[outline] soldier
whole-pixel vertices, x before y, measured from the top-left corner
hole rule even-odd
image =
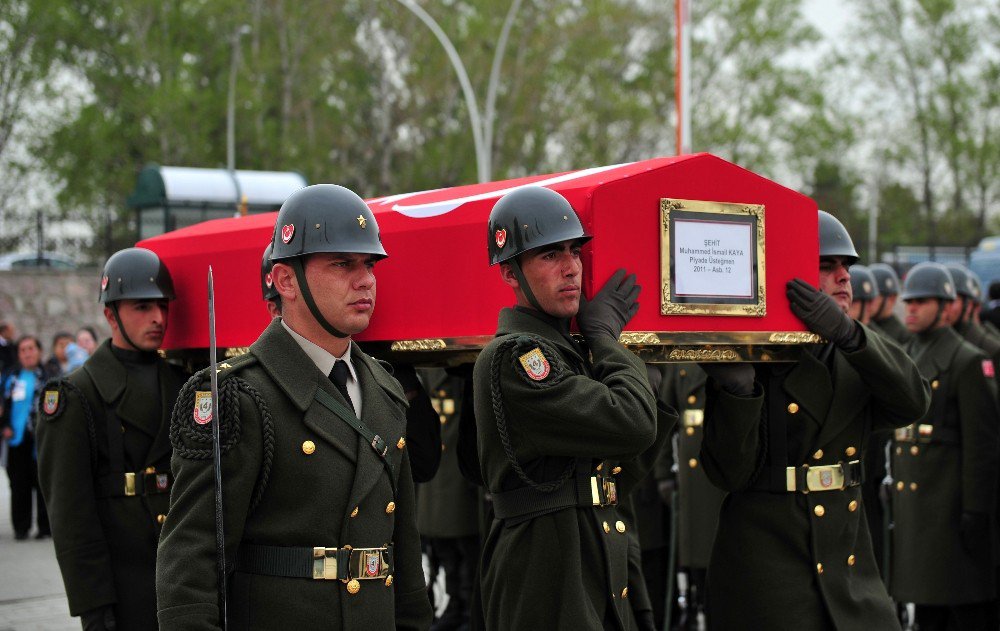
[[[909,271],[901,298],[906,304],[906,327],[915,335],[907,347],[924,376],[931,380],[931,408],[912,425],[896,430],[892,453],[894,519],[891,592],[896,601],[916,603],[916,623],[922,631],[952,629],[996,629],[998,624],[993,600],[996,595],[994,556],[996,552],[995,518],[998,468],[998,426],[1000,422],[993,363],[978,349],[963,340],[949,325],[943,314],[956,297],[952,276],[943,265],[923,262]]]
[[[850,281],[852,292],[852,302],[848,313],[849,317],[866,325],[870,325],[874,313],[873,302],[879,298],[879,289],[875,278],[869,268],[859,264],[855,264],[850,267]]]
[[[261,270],[261,282],[262,296],[267,308],[269,314],[272,319],[277,318],[281,316],[281,297],[274,285],[271,273],[273,266],[271,259],[272,245],[270,242],[265,249],[262,257]]]
[[[962,265],[954,264],[946,264],[947,268],[952,277],[957,297],[946,309],[949,320],[959,336],[986,353],[993,362],[995,367],[1000,366],[1000,341],[993,337],[988,332],[974,317],[976,306],[980,298],[980,290],[977,281],[972,273]]]
[[[902,345],[911,337],[900,319],[895,315],[894,310],[898,297],[900,282],[895,270],[889,265],[882,263],[873,263],[868,267],[876,280],[879,294],[872,303],[872,317],[875,327]]]
[[[872,430],[887,426],[903,426],[926,411],[929,398],[928,385],[901,348],[846,315],[851,302],[850,267],[858,257],[848,233],[832,215],[819,211],[819,290],[798,278],[787,283],[786,293],[793,313],[827,342],[804,350],[796,364],[704,364],[711,378],[707,390],[702,459],[708,479],[730,494],[724,499],[708,574],[708,619],[716,629],[899,629],[894,608],[879,577],[865,521],[860,489],[864,452]]]
[[[171,484],[169,427],[171,411],[186,375],[157,355],[167,329],[170,302],[175,296],[170,273],[154,252],[140,248],[129,248],[112,255],[103,268],[99,299],[112,334],[80,368],[64,378],[50,382],[42,393],[38,451],[40,480],[49,513],[56,552],[72,615],[81,617],[84,629],[156,629],[154,574],[157,539],[168,508]]]
[[[686,584],[682,584],[681,594],[684,598],[682,628],[699,628],[699,619],[704,617],[707,592],[706,576],[724,494],[708,480],[700,459],[700,454],[703,437],[707,374],[698,364],[681,364],[673,372],[672,388],[673,398],[666,402],[680,411],[675,451],[676,455],[678,502],[677,511],[678,562]]]
[[[232,628],[347,629],[426,629],[432,616],[425,592],[414,513],[414,496],[405,436],[407,395],[382,364],[362,352],[350,338],[368,327],[376,302],[374,264],[385,257],[375,216],[356,194],[339,186],[325,184],[306,187],[289,196],[279,211],[273,239],[271,278],[281,297],[283,317],[273,320],[246,354],[219,366],[219,419],[213,419],[208,375],[204,371],[189,381],[181,392],[172,422],[175,486],[158,556],[157,589],[160,625],[168,629],[218,629],[222,623],[217,598],[212,422],[220,422],[229,622]]]
[[[436,476],[417,488],[417,525],[430,560],[432,584],[438,568],[444,570],[448,604],[442,615],[431,627],[432,631],[449,631],[469,626],[469,610],[479,550],[479,506],[482,498],[478,487],[465,479],[459,471],[457,451],[459,420],[465,402],[463,396],[466,379],[446,373],[443,369],[425,369],[423,373],[433,408],[439,415],[441,431],[441,463]]]
[[[500,311],[497,336],[481,353],[474,367],[474,399],[479,455],[485,485],[492,495],[495,514],[482,554],[482,599],[487,629],[597,628],[630,630],[636,626],[634,611],[639,611],[641,628],[652,628],[651,606],[632,606],[630,587],[642,584],[638,544],[615,504],[636,486],[652,462],[634,460],[649,447],[656,452],[657,406],[642,362],[617,342],[622,329],[638,309],[636,280],[620,269],[588,303],[581,298],[581,246],[589,239],[571,205],[560,194],[542,187],[522,187],[502,197],[491,211],[488,232],[490,264],[499,264],[503,281],[513,289],[518,306]],[[574,315],[590,352],[569,335],[569,324]],[[677,415],[664,409],[660,419],[669,429]]]

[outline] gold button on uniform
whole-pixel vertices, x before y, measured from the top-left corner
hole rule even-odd
[[[384,511],[388,514],[392,514],[395,510],[396,506],[394,502],[390,501],[387,505]]]
[[[896,487],[897,491],[903,491],[904,489],[904,482],[900,481],[898,481]]]
[[[897,456],[900,455],[902,455],[902,447],[898,446],[897,445],[895,452]]]
[[[791,414],[795,414],[799,411],[799,407],[797,403],[793,402],[787,406],[787,411]]]
[[[400,437],[396,445],[398,450],[399,449],[403,449],[405,447],[406,441],[404,437]]]
[[[855,500],[853,500],[849,503],[848,508],[850,512],[854,512],[856,511],[858,506],[858,502]]]
[[[685,369],[681,369],[680,372],[680,376],[683,377],[687,374]]]
[[[912,491],[916,491],[918,487],[917,483],[915,482],[911,482],[910,485],[910,490]]]
[[[393,581],[393,577],[390,573],[390,575],[388,575],[385,581],[385,585],[388,587],[392,585]]]
[[[818,449],[813,455],[813,459],[818,460],[822,459],[824,453],[822,449]]]
[[[351,579],[347,584],[347,591],[351,594],[357,594],[360,589],[360,585],[359,581],[355,579]]]
[[[622,592],[620,596],[624,599],[626,599],[628,595],[628,589],[629,588],[625,587]]]
[[[687,399],[687,403],[692,405],[696,403],[698,398],[694,395],[689,395]]]
[[[855,455],[857,451],[855,447],[851,446],[850,446],[846,448],[845,453],[847,457],[851,457]]]
[[[693,427],[687,427],[685,430],[687,435],[689,436],[693,436],[695,432],[695,428]]]
[[[615,525],[616,529],[619,533],[625,533],[626,531],[626,526],[623,521],[617,521]]]
[[[934,379],[931,383],[932,390],[933,389],[938,389],[940,385],[939,380]]]
[[[919,447],[915,445],[911,446],[910,451],[911,455],[916,456],[919,454]]]
[[[618,466],[617,466],[612,469],[612,474],[616,475],[620,473],[622,471],[622,467]]]
[[[816,505],[814,508],[814,512],[816,516],[820,517],[824,516],[825,512],[825,510],[824,506],[820,505]]]
[[[164,514],[158,514],[156,518],[157,523],[162,525],[165,521],[166,519],[166,515]]]
[[[606,521],[604,522],[603,523],[603,528],[605,533],[610,533],[610,526],[608,522]]]
[[[315,452],[316,447],[314,441],[307,440],[302,443],[302,450],[304,454],[309,455]]]
[[[156,471],[155,467],[150,466],[145,469],[145,473],[148,474],[152,474],[156,472]]]
[[[853,554],[849,556],[847,560],[847,564],[850,566],[854,566],[856,561],[855,556]]]
[[[817,563],[816,565],[816,569],[818,574],[822,574],[824,570],[823,568],[823,564],[821,563]]]
[[[359,513],[359,507],[356,506],[352,511],[350,514],[351,519],[352,518],[356,517]]]
[[[691,458],[688,463],[690,468],[696,468],[698,463],[697,459],[693,458]]]

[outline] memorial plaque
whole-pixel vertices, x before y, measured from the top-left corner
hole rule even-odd
[[[697,315],[762,317],[766,315],[764,232],[764,206],[759,204],[741,204],[664,198],[660,201],[661,214],[660,235],[661,253],[661,315]]]

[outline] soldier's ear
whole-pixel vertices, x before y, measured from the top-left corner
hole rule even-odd
[[[118,324],[114,316],[112,309],[108,306],[104,306],[103,311],[104,316],[112,332],[117,331],[118,327]]]
[[[291,266],[279,262],[275,262],[271,272],[273,285],[283,299],[281,300],[291,300],[296,298],[299,290],[294,271]]]
[[[509,285],[513,289],[519,289],[519,283],[512,269],[511,263],[500,263],[499,267],[501,276],[504,282]]]

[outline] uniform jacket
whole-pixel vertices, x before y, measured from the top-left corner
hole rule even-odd
[[[693,568],[707,568],[714,540],[724,493],[709,481],[700,460],[700,455],[703,433],[707,374],[696,364],[679,366],[674,372],[672,392],[674,397],[670,404],[678,409],[680,414],[676,436],[677,483],[678,491],[677,519],[678,529],[678,559],[680,567]]]
[[[51,382],[43,389],[38,432],[39,477],[50,519],[55,548],[72,616],[113,603],[119,629],[154,629],[156,625],[154,570],[160,523],[168,512],[169,488],[157,489],[155,484],[168,482],[171,448],[168,433],[172,405],[186,376],[172,365],[159,361],[160,409],[151,409],[149,395],[132,382],[124,365],[112,353],[109,340],[104,342],[82,367],[61,380]],[[125,486],[124,471],[149,481],[149,494],[107,496],[100,488],[102,484]],[[124,472],[116,473],[110,439],[116,432],[120,438]]]
[[[906,343],[912,335],[896,315],[890,314],[887,318],[877,321],[873,321],[874,327],[901,345]]]
[[[861,349],[848,353],[827,346],[822,352],[805,351],[796,364],[758,364],[754,395],[735,397],[709,383],[701,458],[710,481],[731,493],[724,499],[708,574],[708,618],[717,629],[899,629],[895,613],[875,565],[859,487],[808,493],[750,489],[771,472],[790,466],[837,464],[861,458],[872,429],[905,425],[925,412],[929,399],[929,386],[901,348],[862,327]],[[784,453],[771,446],[768,431],[777,418],[786,424]]]
[[[351,595],[342,581],[251,574],[236,568],[229,578],[228,618],[232,629],[427,629],[432,614],[423,584],[418,535],[415,528],[413,488],[404,439],[406,400],[401,387],[378,363],[355,346],[351,355],[363,394],[362,421],[385,441],[396,476],[396,495],[385,467],[366,440],[314,398],[319,388],[346,406],[346,401],[277,320],[273,321],[244,356],[220,365],[220,396],[227,565],[231,568],[241,544],[280,547],[375,548],[394,543],[393,580],[359,580],[360,590]],[[210,423],[199,425],[194,420],[192,399],[182,394],[174,414],[175,452],[172,463],[176,479],[171,498],[171,512],[161,538],[157,570],[157,594],[161,629],[219,629],[215,548],[214,485]],[[186,385],[209,390],[208,378],[201,374]]]
[[[591,340],[592,365],[581,350],[542,318],[513,308],[500,312],[497,336],[480,354],[473,371],[479,459],[486,486],[493,494],[526,486],[514,471],[503,447],[493,401],[493,384],[497,383],[513,452],[528,477],[537,482],[556,480],[575,457],[589,461],[592,473],[613,474],[618,481],[618,497],[623,498],[636,486],[653,462],[636,458],[652,445],[657,434],[657,407],[642,362],[613,339]],[[482,598],[487,629],[631,629],[634,623],[628,589],[634,577],[641,576],[638,545],[617,506],[565,508],[512,525],[494,519],[482,555]],[[534,380],[519,359],[536,348],[544,355],[548,368],[544,376]],[[668,431],[677,415],[667,412],[662,417]]]
[[[438,412],[441,431],[440,466],[435,477],[426,483],[418,485],[417,517],[418,529],[421,536],[435,538],[478,537],[480,493],[479,488],[461,476],[458,463],[458,450],[459,420],[463,403],[464,378],[447,375],[442,369],[430,369],[424,372],[426,389],[434,409]]]
[[[995,596],[995,542],[988,538],[971,550],[964,546],[960,528],[962,511],[995,514],[998,472],[998,424],[997,391],[991,362],[984,353],[966,342],[950,327],[919,334],[907,346],[924,376],[931,381],[931,408],[916,420],[916,439],[893,441],[892,450],[894,532],[890,589],[899,601],[936,605],[966,604],[989,600]]]

